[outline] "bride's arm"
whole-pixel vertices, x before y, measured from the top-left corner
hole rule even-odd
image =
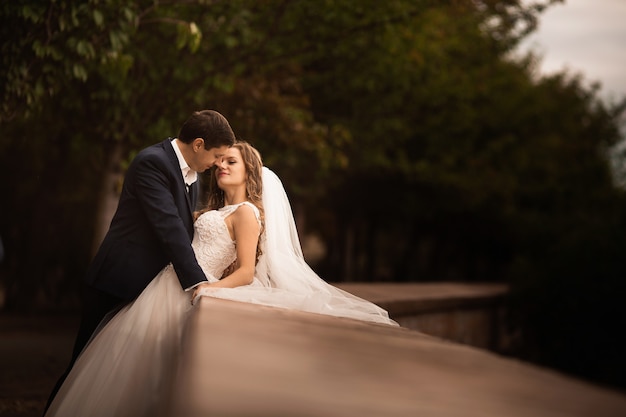
[[[218,281],[203,286],[217,288],[232,288],[249,284],[253,281],[255,269],[257,244],[259,239],[260,227],[256,215],[252,208],[247,205],[241,205],[233,214],[227,218],[229,231],[232,231],[232,236],[236,242],[237,264],[231,274]]]

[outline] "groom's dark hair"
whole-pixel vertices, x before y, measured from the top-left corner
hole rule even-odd
[[[235,142],[235,135],[229,123],[225,117],[218,112],[213,110],[202,110],[193,113],[182,126],[178,136],[178,139],[185,143],[191,143],[194,139],[199,138],[204,139],[204,145],[205,149],[217,148],[223,146],[232,146]]]

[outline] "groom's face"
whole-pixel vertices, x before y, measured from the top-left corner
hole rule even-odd
[[[225,154],[229,147],[224,146],[217,148],[205,149],[203,145],[195,153],[195,159],[194,163],[195,167],[190,165],[191,168],[198,172],[203,172],[215,165],[216,162]]]

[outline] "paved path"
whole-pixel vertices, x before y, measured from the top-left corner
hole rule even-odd
[[[78,320],[75,316],[33,316],[29,317],[19,316],[0,315],[0,417],[41,417],[46,400],[55,382],[65,368],[69,359]]]

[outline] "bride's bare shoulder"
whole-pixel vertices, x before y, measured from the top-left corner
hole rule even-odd
[[[247,225],[258,224],[259,218],[259,213],[258,208],[251,203],[246,202],[238,207],[233,214],[233,221],[239,224]]]

